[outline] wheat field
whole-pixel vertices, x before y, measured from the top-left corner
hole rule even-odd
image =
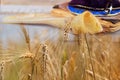
[[[40,36],[45,36],[45,33],[42,33],[39,35],[36,32],[33,36],[33,40],[30,36],[30,32],[24,25],[20,25],[20,33],[19,33],[22,37],[20,41],[18,42],[11,41],[8,36],[6,42],[6,46],[3,42],[2,38],[0,38],[0,80],[120,80],[120,50],[119,52],[120,46],[120,38],[118,35],[118,40],[114,41],[112,34],[105,34],[107,33],[91,35],[89,34],[72,35],[72,37],[68,36],[72,34],[64,32],[64,30],[59,30],[55,40],[48,38],[42,41],[40,38]]]
[[[1,29],[2,26],[0,25],[0,80],[120,80],[120,35],[119,37],[120,31],[117,34],[117,40],[115,37],[116,33],[102,33],[93,35],[87,34],[74,35],[70,33],[68,33],[63,30],[58,30],[57,35],[56,35],[51,38],[52,35],[56,34],[53,31],[50,37],[50,34],[46,36],[47,30],[39,33],[34,33],[34,35],[30,36],[32,32],[30,32],[29,28],[27,28],[23,25],[18,25],[20,26],[19,31],[15,34],[19,34],[20,38],[17,38],[16,41],[12,40],[10,36],[7,36],[6,40],[5,40],[1,37],[5,36],[1,33],[4,29]],[[13,4],[20,5],[50,5],[54,5],[58,3],[64,2],[64,0],[44,0],[44,3],[43,0],[1,0],[0,4],[4,4],[6,5],[10,4],[15,5]],[[9,29],[6,31],[12,32],[11,29],[16,27],[11,27],[10,31]],[[12,37],[13,38],[15,38],[14,33]],[[8,25],[5,26],[8,27]]]

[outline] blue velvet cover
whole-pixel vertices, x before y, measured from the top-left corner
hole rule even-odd
[[[107,15],[107,12],[104,10],[95,10],[95,9],[96,8],[100,8],[98,9],[102,8],[106,8],[106,7],[109,1],[111,5],[112,4],[112,6],[114,9],[108,13],[111,15],[114,15],[120,13],[120,1],[118,0],[71,0],[73,1],[69,2],[68,9],[72,12],[78,14],[79,14],[87,10],[96,15]],[[93,8],[94,10],[92,10],[85,8],[79,7],[75,7],[75,5],[80,5],[89,7]],[[110,5],[108,5],[108,9],[109,7]]]
[[[87,10],[88,11],[89,11],[95,15],[102,16],[103,15],[107,15],[107,12],[103,11],[105,10],[100,11],[96,10],[89,10],[81,8],[76,8],[72,6],[69,5],[68,8],[71,12],[76,14],[80,14]],[[110,15],[114,15],[120,13],[120,9],[114,9],[116,10],[112,10],[109,14]]]

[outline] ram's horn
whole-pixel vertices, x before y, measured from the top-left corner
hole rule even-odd
[[[51,15],[47,14],[22,14],[18,15],[5,17],[3,20],[3,23],[14,24],[32,24],[41,25],[42,24],[54,26],[56,27],[63,26],[65,18],[62,18],[58,17],[60,18],[56,17],[52,17]]]
[[[73,33],[77,34],[84,33],[91,33],[92,34],[102,32],[103,29],[100,23],[96,17],[92,14],[89,12],[87,11],[75,17],[74,18],[72,21],[71,25],[72,27]]]
[[[44,24],[54,26],[60,28],[64,27],[65,24],[67,19],[70,17],[72,17],[74,16],[70,13],[64,10],[57,9],[53,9],[50,13],[45,13],[41,14],[43,13],[38,13],[24,14],[19,14],[11,16],[8,16],[3,19],[3,23],[14,24],[39,24],[37,25]]]
[[[109,29],[109,32],[115,32],[120,30],[120,22],[117,23],[112,27]]]
[[[25,14],[13,16],[9,16],[3,19],[5,20],[2,22],[6,23],[10,23],[21,24],[19,23],[26,24],[45,24],[54,26],[60,28],[65,28],[67,26],[72,28],[74,34],[86,33],[90,33],[92,34],[100,32],[102,32],[102,27],[100,23],[96,17],[89,12],[87,11],[77,16],[75,16],[68,12],[63,10],[57,9],[53,9],[55,10],[51,11],[51,13],[47,14]],[[70,25],[65,25],[68,24]]]

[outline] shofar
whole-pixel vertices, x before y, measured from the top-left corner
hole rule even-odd
[[[58,9],[54,9],[50,12],[52,13],[44,14],[38,14],[40,13],[32,14],[23,14],[11,16],[5,17],[3,21],[4,23],[17,24],[44,24],[50,25],[58,28],[65,28],[67,27],[72,28],[72,32],[73,34],[88,33],[93,34],[103,32],[114,32],[118,30],[120,30],[120,22],[115,23],[115,24],[105,20],[102,19],[104,18],[99,18],[94,16],[94,15],[87,11],[86,11],[83,13],[76,16],[69,12],[65,10]],[[66,24],[70,24],[68,25],[66,27]]]

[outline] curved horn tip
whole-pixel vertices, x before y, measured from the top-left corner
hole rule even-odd
[[[58,9],[59,7],[59,5],[57,5],[53,6],[54,9]]]

